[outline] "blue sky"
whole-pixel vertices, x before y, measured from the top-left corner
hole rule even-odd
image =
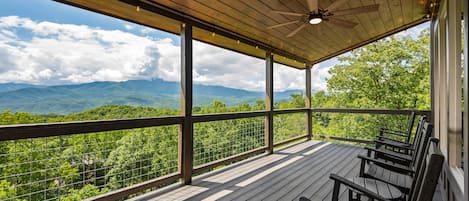
[[[99,15],[83,9],[79,9],[49,0],[2,0],[0,3],[0,16],[18,16],[25,17],[39,21],[46,21],[64,24],[85,24],[89,26],[110,30],[117,29],[123,30],[126,24],[131,24],[122,20],[103,15]],[[171,38],[177,45],[180,42],[178,36],[161,31],[155,31],[151,36],[162,38]],[[132,24],[135,28],[134,30],[126,30],[137,35],[143,35],[137,30],[146,28],[147,27],[136,24]]]
[[[45,85],[72,84],[99,81],[123,81],[133,79],[149,79],[158,78],[170,81],[180,81],[180,62],[179,37],[175,35],[142,26],[47,0],[2,0],[0,4],[0,69],[0,83],[8,82],[25,83]],[[262,60],[246,56],[199,42],[194,42],[194,82],[199,84],[216,85],[260,91],[265,89],[265,66]],[[304,89],[304,72],[279,65],[276,65],[274,72],[274,87],[277,92],[289,89]],[[325,90],[328,76],[328,69],[337,63],[337,59],[330,59],[317,65],[313,70],[312,82],[314,90]],[[415,36],[428,24],[400,33],[402,35],[408,35]]]

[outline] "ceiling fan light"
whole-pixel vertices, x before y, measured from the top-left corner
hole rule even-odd
[[[322,16],[320,15],[311,15],[309,19],[309,23],[314,25],[317,24],[321,23],[322,21]]]

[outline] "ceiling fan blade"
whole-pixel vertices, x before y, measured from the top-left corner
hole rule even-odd
[[[312,12],[317,13],[318,9],[318,0],[306,0],[306,1],[308,5],[309,11]]]
[[[296,21],[292,21],[279,24],[275,25],[274,25],[267,27],[267,29],[271,29],[279,27],[288,25],[293,24],[300,22],[300,20],[294,20]]]
[[[335,1],[325,9],[325,10],[330,12],[335,10],[348,1],[349,0],[337,0]]]
[[[333,11],[333,16],[338,16],[347,15],[364,13],[369,12],[374,12],[379,10],[379,4],[373,4],[375,5],[371,5],[359,7],[347,9]]]
[[[297,33],[301,30],[306,27],[307,24],[305,24],[307,23],[303,24],[287,35],[287,37],[291,37]]]
[[[328,18],[328,21],[335,25],[347,28],[352,28],[354,27],[359,24],[354,22],[349,21],[336,18]]]
[[[284,11],[272,10],[271,12],[284,15],[300,16],[302,16],[305,14],[290,12]]]

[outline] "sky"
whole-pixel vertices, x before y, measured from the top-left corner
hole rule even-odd
[[[99,81],[121,81],[141,79],[162,79],[168,81],[180,81],[180,38],[176,35],[76,8],[51,1],[37,0],[16,0],[14,1],[0,1],[0,62],[0,83],[24,83],[42,85],[56,85],[85,83]],[[263,60],[247,56],[207,44],[195,41],[193,45],[194,49],[194,69],[193,73],[194,83],[209,85],[220,85],[228,87],[257,91],[265,91],[265,65]],[[293,89],[304,89],[305,76],[303,71],[276,64],[274,68],[274,91],[281,91]],[[326,81],[329,76],[328,70],[337,63],[337,59],[330,59],[315,66],[312,71],[312,88],[316,91],[326,89]],[[403,35],[416,36],[424,26],[399,33]]]

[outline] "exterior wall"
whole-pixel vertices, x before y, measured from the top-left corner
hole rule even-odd
[[[464,118],[466,120],[463,126],[463,112],[469,109],[469,105],[467,101],[463,102],[462,94],[464,93],[466,100],[468,92],[468,71],[464,70],[464,80],[466,84],[462,85],[461,50],[461,10],[460,6],[463,1],[457,0],[451,1],[441,1],[439,6],[440,10],[437,16],[433,19],[432,24],[431,36],[432,44],[432,77],[433,83],[432,87],[433,95],[433,110],[435,129],[434,135],[440,139],[440,148],[446,159],[443,171],[440,178],[440,189],[443,194],[443,199],[448,201],[459,200],[467,200],[467,189],[465,193],[464,186],[467,186],[467,170],[465,173],[462,168],[462,161],[467,167],[467,152],[465,157],[462,157],[463,129],[467,140],[467,135],[468,125],[467,121],[468,117]],[[467,58],[467,51],[464,52]],[[467,26],[465,30],[467,36]],[[466,178],[466,185],[464,179],[464,178]]]

